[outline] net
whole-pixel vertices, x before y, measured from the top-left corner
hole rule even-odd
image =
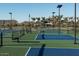
[[[59,32],[59,28],[42,28],[40,31],[39,35],[38,35],[37,39],[41,39],[44,40],[42,39],[53,40],[74,40],[75,39],[74,34],[74,29],[72,28],[66,29],[68,28],[61,28]],[[78,34],[79,34],[79,30],[75,30],[77,31],[76,35],[77,33],[77,41],[79,39]]]
[[[24,34],[24,31],[22,30],[1,30],[0,33],[0,45],[9,46],[10,45],[14,45],[15,44],[16,46],[17,42],[19,42],[21,38]]]
[[[40,30],[40,33],[43,33],[49,35],[64,35],[72,33],[73,33],[75,32],[71,29],[72,30],[68,30],[64,28],[60,29],[60,33],[58,28],[42,28],[44,29]]]

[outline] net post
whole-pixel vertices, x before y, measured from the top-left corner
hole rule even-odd
[[[1,31],[0,36],[1,34],[1,45],[0,46],[3,46],[3,33]]]

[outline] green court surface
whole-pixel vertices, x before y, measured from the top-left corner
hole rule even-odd
[[[3,56],[7,56],[5,55],[12,56],[24,56],[28,49],[30,45],[34,46],[38,43],[34,43],[33,44],[28,42],[31,40],[34,40],[37,33],[35,32],[31,32],[33,33],[28,33],[27,35],[27,33],[23,36],[20,38],[20,42],[18,44],[15,40],[13,41],[12,42],[11,33],[6,33],[8,34],[4,36],[3,41],[3,45],[4,46],[0,47],[0,55]],[[38,44],[38,45],[39,45],[40,44]]]
[[[26,56],[24,55],[28,52],[29,48],[29,47],[36,48],[40,48],[42,45],[43,44],[47,45],[44,47],[49,48],[74,48],[79,49],[79,44],[74,45],[74,40],[48,40],[50,39],[46,40],[36,40],[37,37],[39,33],[38,31],[34,31],[36,32],[29,33],[25,33],[25,35],[20,38],[20,42],[18,44],[18,41],[17,43],[15,39],[13,42],[11,38],[4,38],[3,39],[3,45],[5,46],[0,47],[0,55],[4,56],[8,55],[9,56]],[[73,32],[72,32],[68,33],[68,36],[69,35],[70,35],[74,36]],[[7,33],[9,34],[5,36],[10,36],[11,37],[11,33]],[[64,34],[67,34],[67,31],[66,33],[65,31]],[[76,41],[79,43],[79,40]],[[79,35],[78,32],[77,35]],[[47,31],[46,33],[48,34]],[[49,31],[49,33],[50,33],[50,32]]]
[[[0,50],[0,56],[24,56],[25,53],[28,49],[29,48],[24,46],[24,47],[19,46],[21,47],[17,46],[3,46],[5,47],[1,47]]]

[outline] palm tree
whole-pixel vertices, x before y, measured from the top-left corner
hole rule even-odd
[[[41,23],[42,21],[44,28],[45,26],[45,17],[42,17]]]
[[[33,17],[31,19],[34,21],[37,19]]]
[[[39,22],[40,21],[40,17],[36,17],[37,21]]]
[[[64,23],[66,23],[67,31],[68,34],[69,32],[69,26],[68,17],[65,17],[64,19]]]
[[[42,20],[45,21],[45,17],[42,17]]]
[[[42,25],[40,23],[40,17],[36,17],[38,26]]]
[[[33,24],[33,28],[35,23],[36,18],[33,17],[31,18],[34,23]]]
[[[69,20],[72,20],[73,18],[74,17],[69,17]]]
[[[54,18],[56,19],[54,20],[55,24],[53,24],[57,27],[59,27],[59,16],[55,16]]]
[[[61,20],[63,17],[63,15],[60,15]]]
[[[79,29],[79,17],[77,17],[77,26]]]

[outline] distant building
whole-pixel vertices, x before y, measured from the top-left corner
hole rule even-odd
[[[0,20],[0,26],[5,25],[12,25],[10,24],[14,25],[18,23],[16,20]]]

